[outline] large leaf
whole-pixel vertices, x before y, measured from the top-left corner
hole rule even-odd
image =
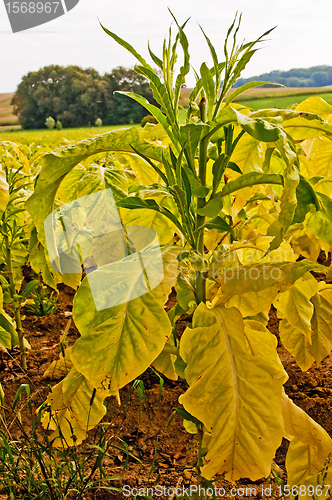
[[[325,430],[301,409],[295,405],[291,399],[285,394],[282,395],[282,409],[285,425],[285,438],[292,440],[286,458],[286,465],[288,476],[288,484],[293,485],[301,485],[308,478],[323,469],[328,456],[332,451],[332,441]]]
[[[220,269],[219,275],[216,279],[220,300],[225,303],[234,295],[238,295],[253,291],[257,292],[268,288],[272,286],[276,287],[279,291],[284,291],[301,277],[305,275],[308,271],[315,270],[326,273],[329,269],[324,266],[305,260],[299,262],[262,264],[255,263],[247,266],[238,266],[231,269]],[[219,289],[219,283],[223,285]]]
[[[332,234],[331,230],[332,216],[332,200],[327,196],[321,193],[317,193],[318,199],[322,207],[321,209],[309,215],[307,222],[307,226],[313,234],[327,243],[332,247]]]
[[[318,292],[310,299],[314,307],[313,315],[311,321],[312,332],[311,339],[311,345],[308,346],[308,350],[315,360],[318,366],[324,358],[328,356],[332,349],[332,333],[331,329],[332,321],[332,312],[331,308],[332,300],[332,285],[328,285],[324,282],[320,282],[318,285]]]
[[[283,345],[290,353],[295,359],[300,368],[304,371],[308,370],[312,366],[314,359],[309,350],[310,345],[310,341],[302,331],[297,329],[285,318],[280,321],[279,325],[279,329],[280,339]]]
[[[57,283],[63,283],[75,289],[79,286],[82,278],[82,273],[65,273],[61,274],[53,269],[51,265],[46,251],[44,247],[37,237],[36,229],[34,228],[31,233],[29,245],[29,261],[32,268],[36,273],[41,273],[44,283],[57,291]]]
[[[145,227],[149,227],[153,228],[156,232],[158,236],[159,244],[164,245],[169,244],[174,235],[175,226],[170,220],[163,215],[156,211],[152,210],[145,209],[135,210],[120,209],[120,216],[121,220],[125,227],[130,226]]]
[[[296,329],[304,334],[311,344],[311,320],[313,313],[314,306],[310,301],[311,297],[316,293],[318,287],[318,283],[312,275],[308,274],[308,275],[300,279],[288,290],[278,295],[274,302],[274,306],[278,309],[278,318],[287,318],[288,323]]]
[[[133,147],[139,152],[151,159],[158,161],[162,161],[162,156],[166,149],[165,147],[155,143],[145,141],[141,138],[138,129],[134,127],[129,129],[125,129],[109,132],[92,139],[86,139],[72,146],[60,148],[51,153],[47,153],[41,160],[42,168],[37,181],[34,193],[26,202],[26,206],[34,222],[38,232],[38,237],[45,247],[46,245],[45,239],[44,224],[45,219],[54,209],[54,202],[57,191],[61,183],[68,173],[79,163],[83,160],[95,154],[108,151],[134,153]]]
[[[298,104],[295,111],[314,113],[320,116],[324,121],[328,121],[332,114],[332,106],[320,97],[316,96],[312,96]]]
[[[173,380],[177,380],[178,376],[175,367],[175,363],[177,359],[177,355],[166,351],[168,350],[164,349],[159,355],[153,362],[152,364],[155,369],[165,375],[168,379]],[[174,340],[172,334],[165,345],[165,348],[168,348],[176,350],[174,343]]]
[[[277,288],[273,287],[256,292],[247,292],[243,294],[239,295],[234,295],[227,301],[225,305],[227,308],[236,307],[241,313],[244,317],[249,316],[254,316],[262,312],[268,313],[271,307],[271,304],[275,298],[278,292]]]
[[[159,279],[158,257],[154,251],[144,257],[144,270],[140,263],[135,268],[132,261],[124,259],[122,263],[114,263],[97,270],[84,279],[74,299],[73,316],[81,335],[72,348],[71,358],[75,366],[89,381],[95,387],[104,386],[114,391],[122,387],[146,370],[161,352],[172,330],[170,321],[163,307],[177,277],[177,263],[176,256],[180,249],[170,249],[163,250],[164,278],[154,289],[150,280],[151,292],[146,289],[144,274]],[[125,295],[127,301],[106,309],[97,310],[88,279],[94,277],[99,286],[105,284],[101,299],[113,300],[116,304],[119,296]]]
[[[293,224],[304,222],[306,215],[310,210],[312,208],[319,210],[321,207],[319,200],[311,184],[300,174],[300,180],[297,186],[296,190],[297,206],[294,215]]]
[[[286,457],[286,466],[288,474],[288,481],[290,489],[294,493],[289,496],[290,500],[299,500],[297,499],[308,500],[323,498],[329,498],[332,481],[332,468],[328,467],[331,458],[327,456],[325,461],[322,466],[322,460],[317,455],[317,451],[316,447],[303,444],[300,439],[295,438],[291,442],[288,449]],[[320,470],[315,475],[308,475],[307,470]]]
[[[266,358],[259,354],[259,349],[247,344],[242,316],[236,308],[227,309],[221,305],[209,310],[202,302],[195,311],[193,319],[193,328],[187,328],[181,338],[180,355],[187,364],[185,375],[190,387],[179,399],[187,411],[202,422],[205,428],[207,451],[201,471],[204,477],[211,479],[215,473],[226,473],[226,479],[233,481],[246,476],[254,480],[268,475],[276,448],[280,445],[283,428],[280,405],[282,386],[285,376],[282,366],[273,356]],[[257,337],[260,333],[257,329],[253,335]],[[247,325],[250,331],[251,324]]]
[[[72,201],[82,196],[85,196],[100,190],[111,188],[113,196],[116,201],[125,197],[128,196],[128,181],[126,175],[122,172],[118,170],[102,167],[98,165],[90,165],[86,167],[79,165],[70,172],[68,174],[62,182],[57,193],[58,198],[65,203]]]
[[[241,113],[236,110],[234,110],[237,116],[238,121],[241,126],[246,132],[257,140],[265,142],[274,142],[278,141],[281,132],[279,123],[278,126],[275,122],[268,119],[258,118],[252,118],[249,116]]]
[[[189,160],[189,164],[191,168],[195,168],[195,160],[197,148],[200,140],[204,132],[208,131],[208,126],[203,124],[188,124],[180,127],[180,137],[181,143],[184,149]]]
[[[69,446],[79,445],[87,436],[88,431],[96,426],[106,413],[106,408],[103,403],[105,398],[111,394],[110,391],[100,389],[96,390],[83,375],[74,368],[72,368],[68,375],[58,384],[52,389],[46,401],[48,409],[42,413],[42,423],[44,428],[55,431],[49,437],[55,447],[65,448]]]
[[[219,193],[217,193],[221,198],[236,191],[243,188],[261,184],[276,184],[283,185],[283,179],[281,175],[277,174],[266,174],[258,172],[252,172],[241,175],[233,181],[229,181]]]
[[[329,137],[332,137],[332,126],[326,123],[320,118],[317,115],[317,119],[309,119],[309,120],[305,117],[299,116],[299,117],[288,120],[284,123],[284,127],[287,133],[292,137],[294,141],[303,141],[304,139],[308,139],[321,136],[321,135]]]
[[[262,172],[262,170],[264,159],[265,144],[259,141],[250,135],[245,133],[240,139],[233,153],[232,157],[232,161],[236,163],[244,174],[251,172]]]
[[[181,232],[183,232],[183,228],[175,215],[167,208],[160,205],[152,198],[143,199],[135,196],[133,196],[120,200],[117,204],[118,207],[127,209],[148,210],[155,211],[163,215],[175,224],[175,226],[179,228]]]

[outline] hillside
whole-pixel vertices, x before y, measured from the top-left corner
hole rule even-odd
[[[308,68],[295,68],[285,71],[277,70],[248,78],[240,78],[237,82],[235,86],[238,87],[250,82],[259,80],[264,81],[282,84],[288,87],[322,87],[332,85],[332,66],[323,65],[321,66],[315,66]]]
[[[17,125],[18,123],[18,118],[13,113],[13,108],[10,103],[14,93],[0,93],[0,126],[9,125]]]

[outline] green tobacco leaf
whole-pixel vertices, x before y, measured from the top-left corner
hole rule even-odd
[[[171,139],[175,139],[173,135],[169,129],[169,125],[165,116],[157,107],[152,104],[145,98],[139,95],[132,92],[116,91],[116,93],[124,95],[129,97],[137,102],[147,109],[151,115],[153,115],[164,128],[167,132]]]
[[[150,68],[150,67],[143,57],[127,42],[114,33],[110,31],[100,23],[101,26],[104,31],[110,36],[119,44],[127,50],[144,66]]]
[[[223,127],[226,125],[234,123],[234,125],[238,123],[237,115],[234,109],[230,107],[226,106],[221,109],[218,114],[216,118],[209,123],[210,130],[206,134],[207,139],[213,142],[217,142],[219,139],[224,137]]]
[[[273,303],[277,310],[279,318],[287,318],[288,323],[294,328],[306,336],[307,340],[311,343],[311,320],[314,308],[310,300],[317,291],[318,287],[318,283],[312,275],[308,273],[309,274],[300,279],[286,291],[279,294]]]
[[[196,302],[196,298],[195,293],[193,289],[186,280],[179,276],[176,283],[175,288],[177,296],[177,301],[180,306],[184,311],[188,311],[190,308],[189,304],[194,302],[195,303]]]
[[[217,53],[213,45],[210,40],[205,33],[202,27],[199,25],[202,32],[208,45],[211,55],[213,60],[214,66],[210,71],[211,76],[215,76],[215,82],[216,80],[215,89],[219,89],[220,85],[220,72]]]
[[[180,137],[181,143],[184,148],[186,154],[189,159],[189,163],[192,169],[196,168],[195,167],[195,158],[198,145],[201,138],[204,133],[208,130],[208,126],[203,124],[188,124],[180,127]]]
[[[161,161],[167,148],[158,144],[142,140],[139,132],[135,126],[133,128],[109,132],[92,139],[87,139],[80,142],[73,146],[63,147],[45,155],[41,161],[42,168],[37,181],[34,193],[26,202],[26,206],[37,228],[39,240],[46,246],[44,228],[44,223],[45,219],[54,209],[54,202],[57,191],[61,183],[69,172],[79,163],[83,160],[95,154],[108,151],[134,153],[132,146],[137,150],[152,160]]]
[[[275,142],[279,139],[281,131],[279,126],[272,122],[267,119],[259,118],[252,118],[249,116],[241,113],[236,110],[234,110],[237,116],[238,122],[241,126],[246,132],[257,140],[267,142]]]
[[[233,229],[232,228],[222,217],[218,216],[204,224],[204,226],[208,229],[217,229],[220,233],[226,232],[233,233]]]
[[[105,398],[111,395],[111,392],[100,389],[96,390],[83,375],[74,368],[72,368],[68,375],[58,384],[53,388],[46,401],[48,407],[47,411],[43,411],[41,422],[44,428],[54,431],[49,438],[53,445],[60,448],[66,448],[70,446],[79,445],[87,436],[88,431],[97,425],[106,413],[106,408],[103,403]]]
[[[270,82],[262,81],[253,81],[255,82],[250,82],[239,87],[236,90],[229,94],[225,101],[225,105],[227,105],[231,103],[235,98],[247,90],[251,89],[252,88],[258,87],[262,85],[267,85],[271,84],[271,85],[277,85],[274,83],[272,84]],[[283,85],[278,85],[281,86]]]
[[[220,197],[217,197],[210,199],[206,206],[202,208],[199,208],[195,211],[200,215],[202,215],[211,218],[217,217],[219,213],[223,206],[223,202]]]
[[[199,198],[203,198],[207,196],[209,192],[209,188],[207,187],[202,185],[198,180],[196,174],[194,174],[192,170],[185,165],[187,164],[183,164],[182,166],[186,174],[189,181],[191,190],[193,195]]]
[[[237,164],[233,162],[229,162],[227,165],[227,169],[228,167],[229,169],[234,171],[240,174],[243,174],[242,170],[240,168]]]
[[[283,185],[283,177],[278,174],[266,174],[258,172],[250,172],[240,176],[236,179],[228,182],[221,191],[217,193],[221,198],[243,188],[261,184],[276,184]]]
[[[194,88],[191,93],[189,97],[189,101],[195,101],[200,92],[203,87],[202,80],[197,76],[197,80]],[[216,70],[216,66],[210,69],[211,74],[213,77],[224,69],[226,63],[222,62],[217,64],[217,72]]]
[[[227,156],[223,153],[218,157],[214,163],[212,168],[213,178],[213,195],[214,195],[218,188],[225,170],[226,166],[230,165],[229,164],[229,157]]]
[[[318,291],[311,299],[314,309],[313,315],[311,321],[312,333],[311,337],[312,343],[308,346],[308,350],[315,360],[318,367],[323,359],[329,355],[332,349],[332,334],[331,330],[332,320],[332,313],[331,309],[332,299],[332,286],[328,285],[324,282],[320,282],[318,286]]]
[[[81,335],[72,348],[71,358],[75,366],[89,381],[95,387],[102,386],[114,391],[122,387],[146,370],[161,352],[172,331],[171,323],[163,307],[171,290],[177,278],[177,262],[176,257],[180,249],[172,247],[163,251],[164,277],[161,283],[150,291],[144,293],[142,280],[145,284],[143,267],[133,269],[133,264],[128,265],[127,259],[106,266],[91,273],[89,277],[95,276],[97,282],[108,284],[107,294],[108,298],[117,297],[126,291],[126,302],[106,309],[96,310],[95,302],[91,292],[88,279],[84,279],[74,298],[73,316],[75,323]],[[145,271],[149,277],[154,268],[157,255],[152,251],[150,261],[147,254],[144,258]],[[142,296],[134,295],[138,288],[143,290]]]
[[[146,77],[150,82],[150,87],[153,93],[153,96],[157,102],[161,105],[161,109],[166,113],[167,119],[167,129],[169,130],[169,123],[175,131],[178,129],[177,120],[175,116],[173,106],[167,91],[166,87],[152,69],[144,66],[137,65],[135,68],[136,71]],[[177,142],[172,133],[174,146]]]
[[[39,281],[37,280],[32,280],[26,285],[23,291],[20,295],[24,298],[28,296],[38,287],[39,283]]]
[[[296,191],[297,204],[292,223],[300,223],[304,221],[307,214],[313,206],[316,210],[320,210],[321,206],[318,198],[311,184],[300,174],[300,180],[297,186]]]
[[[183,51],[184,60],[176,79],[174,91],[174,108],[177,109],[178,105],[179,98],[182,86],[185,82],[185,77],[190,70],[190,62],[189,45],[188,40],[183,30],[189,18],[185,22],[181,27],[170,10],[170,12],[177,26],[179,31],[177,37],[179,38]],[[176,50],[176,42],[173,46],[172,65],[171,71],[174,71],[174,65],[176,61],[177,57]]]
[[[214,104],[215,94],[215,88],[213,78],[211,73],[206,64],[203,62],[200,69],[202,83],[207,101],[207,119],[209,122],[212,118],[212,113]]]
[[[225,479],[235,481],[243,476],[253,480],[269,474],[272,460],[276,449],[280,445],[283,429],[280,402],[285,374],[282,365],[275,362],[275,357],[267,359],[258,354],[253,354],[245,339],[243,319],[237,308],[227,309],[220,305],[210,310],[202,302],[195,311],[193,319],[193,328],[187,328],[181,338],[180,355],[187,364],[185,374],[190,388],[178,399],[187,411],[203,423],[206,430],[204,439],[207,445],[207,451],[201,471],[203,476],[210,480],[216,473],[226,473]]]

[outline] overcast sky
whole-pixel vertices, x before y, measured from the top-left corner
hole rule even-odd
[[[173,11],[179,22],[184,22],[190,15],[186,30],[191,50],[191,63],[197,70],[204,60],[211,66],[211,60],[199,27],[198,22],[214,44],[221,60],[225,34],[237,10],[243,14],[239,39],[250,41],[271,27],[278,25],[246,68],[242,76],[251,76],[277,69],[287,70],[296,67],[307,67],[315,65],[332,65],[332,2],[328,0],[139,0],[80,0],[77,6],[65,15],[39,27],[13,34],[11,30],[4,3],[0,0],[0,92],[14,92],[23,75],[50,64],[68,65],[73,64],[84,68],[93,67],[101,73],[109,72],[117,66],[133,67],[135,59],[101,30],[98,19],[108,28],[132,44],[137,50],[147,57],[147,40],[156,54],[160,56],[163,39],[171,22],[167,7]],[[188,81],[188,86],[192,86],[193,78]]]

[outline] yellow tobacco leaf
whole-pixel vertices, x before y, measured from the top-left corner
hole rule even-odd
[[[310,298],[317,292],[318,284],[314,277],[308,273],[305,277],[301,278],[294,283],[294,285],[284,292],[280,293],[274,301],[273,303],[278,311],[278,317],[287,318],[288,323],[295,329],[304,334],[311,344],[311,320],[313,313],[313,305],[310,301]]]
[[[203,446],[208,445],[201,473],[209,480],[217,473],[226,473],[226,479],[234,481],[242,477],[247,477],[253,480],[268,475],[275,452],[280,443],[283,426],[280,406],[282,385],[286,377],[282,366],[277,363],[275,356],[266,358],[259,354],[254,354],[248,343],[241,314],[236,308],[228,309],[220,305],[209,310],[202,302],[196,310],[193,317],[193,328],[187,328],[182,337],[180,347],[180,355],[187,364],[185,375],[190,387],[179,399],[189,413],[201,421],[205,427],[205,436]],[[252,344],[256,343],[254,337],[260,334],[257,329],[252,336]]]

